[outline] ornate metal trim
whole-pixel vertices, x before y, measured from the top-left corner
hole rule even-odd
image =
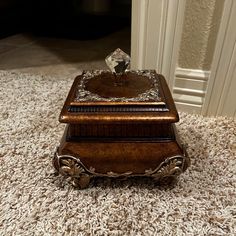
[[[87,169],[77,156],[76,157],[69,155],[59,155],[57,150],[54,156],[54,166],[59,172],[61,174],[68,177],[71,177],[74,185],[83,188],[87,187],[90,181],[91,176],[92,177],[128,177],[141,176],[152,177],[155,181],[159,181],[168,177],[178,177],[181,173],[185,171],[186,167],[189,163],[187,156],[178,155],[166,158],[159,166],[153,169],[146,170],[144,174],[135,174],[131,171],[123,173],[119,173],[109,172],[105,174],[97,173],[93,167]]]
[[[169,176],[175,177],[179,176],[184,170],[184,166],[186,157],[178,155],[176,156],[170,157],[166,159],[155,169],[153,170],[146,170],[145,175],[148,176],[152,177],[156,180],[158,181],[167,177],[171,177]]]
[[[115,97],[105,98],[91,92],[85,89],[85,85],[87,81],[96,76],[100,75],[105,72],[109,72],[105,70],[96,70],[92,71],[87,71],[83,74],[78,86],[75,99],[76,102],[96,101],[117,102],[121,101],[124,102],[131,102],[146,101],[155,100],[155,101],[160,103],[161,99],[159,95],[159,81],[158,77],[153,70],[130,70],[129,72],[148,77],[153,83],[153,88],[152,88],[145,92],[140,94],[136,97],[129,98],[123,97]]]
[[[132,172],[116,173],[111,171],[104,174],[95,172],[95,168],[91,167],[88,170],[83,164],[78,157],[76,157],[69,155],[59,155],[57,150],[54,155],[54,166],[62,175],[67,176],[80,177],[80,175],[85,174],[92,176],[103,177],[122,177],[131,176],[132,174]]]

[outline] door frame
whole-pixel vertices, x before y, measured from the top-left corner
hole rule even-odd
[[[236,32],[235,28],[236,16],[236,2],[233,0],[225,0],[223,12],[217,38],[210,74],[208,82],[208,86],[202,111],[202,115],[219,116],[230,116],[236,118],[236,96],[234,91],[236,91],[236,82],[235,84],[236,77],[235,73],[236,61]]]
[[[132,61],[130,66],[134,69],[156,69],[158,73],[160,73],[164,75],[171,89],[173,87],[175,68],[177,62],[179,45],[180,45],[186,0],[132,0],[132,12],[131,47],[131,55]]]

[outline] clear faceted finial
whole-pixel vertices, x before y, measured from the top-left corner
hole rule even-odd
[[[108,55],[105,59],[107,65],[112,72],[119,75],[123,74],[128,67],[129,67],[130,63],[130,56],[124,52],[119,48],[118,47],[115,51]]]

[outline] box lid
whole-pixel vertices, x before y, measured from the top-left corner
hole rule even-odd
[[[84,71],[81,76],[76,77],[64,105],[59,120],[64,123],[117,123],[173,123],[179,120],[178,114],[164,77],[153,70],[144,70],[128,71],[119,77],[108,71],[98,70],[96,71]]]

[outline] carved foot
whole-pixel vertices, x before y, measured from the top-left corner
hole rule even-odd
[[[146,172],[149,176],[153,178],[156,183],[158,183],[158,185],[171,185],[176,183],[179,175],[185,170],[186,161],[186,157],[184,156],[175,156],[173,157],[168,158],[163,162],[162,162],[160,166],[155,170]]]
[[[78,178],[73,178],[72,181],[72,185],[77,188],[84,189],[88,187],[90,182],[91,177],[88,175],[84,174],[82,175]]]
[[[55,168],[58,172],[64,176],[69,177],[70,177],[72,181],[72,185],[81,189],[87,188],[90,182],[91,176],[86,170],[82,163],[81,164],[80,160],[72,156],[66,155],[62,155],[60,156],[56,151],[53,162]]]
[[[171,186],[176,184],[178,180],[178,177],[174,176],[167,176],[160,179],[156,179],[154,178],[155,183],[159,186]]]

